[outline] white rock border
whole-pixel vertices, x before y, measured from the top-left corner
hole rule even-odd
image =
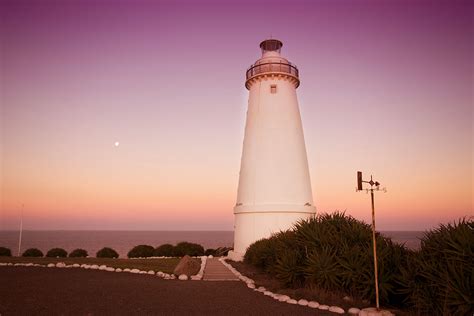
[[[134,268],[118,268],[110,267],[105,265],[89,264],[77,264],[67,265],[63,262],[51,263],[43,265],[42,264],[26,263],[4,263],[0,262],[0,266],[15,266],[32,267],[63,268],[80,268],[85,269],[98,270],[110,272],[123,272],[127,273],[138,274],[155,275],[165,280],[171,280],[175,279],[182,280],[202,280],[203,274],[206,264],[207,260],[207,256],[202,256],[200,257],[195,257],[201,259],[201,266],[199,272],[189,278],[185,275],[176,276],[172,274],[165,273],[161,271],[155,272],[154,270],[144,271]],[[162,258],[173,258],[171,257],[159,257]]]
[[[338,306],[331,306],[325,305],[315,301],[310,301],[303,299],[297,300],[285,295],[274,293],[268,290],[261,286],[256,289],[255,281],[249,278],[242,274],[238,271],[230,264],[225,261],[227,259],[231,259],[228,257],[222,257],[218,259],[225,266],[237,277],[242,281],[247,284],[247,287],[258,293],[259,292],[266,296],[272,297],[277,301],[295,305],[306,306],[309,308],[324,310],[335,313],[340,314],[345,314],[346,312],[344,309]],[[358,315],[363,316],[367,315],[382,316],[394,316],[394,314],[387,310],[377,310],[373,307],[365,308],[361,310],[357,308],[353,307],[346,311],[351,315]]]

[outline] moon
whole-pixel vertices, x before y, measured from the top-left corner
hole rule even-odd
[[[114,144],[115,147],[118,147],[120,144],[117,140]]]

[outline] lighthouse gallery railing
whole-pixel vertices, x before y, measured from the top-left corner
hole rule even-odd
[[[248,69],[246,73],[246,78],[247,80],[257,75],[264,73],[279,72],[283,73],[287,73],[296,77],[299,78],[299,72],[296,66],[290,63],[274,62],[269,62],[267,63],[255,64]]]

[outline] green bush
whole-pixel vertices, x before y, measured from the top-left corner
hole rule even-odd
[[[441,315],[472,315],[474,311],[474,224],[473,220],[462,219],[453,224],[441,225],[436,229],[427,232],[421,240],[421,246],[420,251],[412,253],[409,259],[409,263],[403,271],[403,275],[400,281],[403,294],[408,294],[407,304],[422,314]]]
[[[196,256],[200,256],[204,255],[204,247],[198,244],[186,242],[180,242],[174,247],[173,256],[180,257],[185,256],[183,255]]]
[[[275,235],[267,239],[261,239],[250,245],[246,252],[244,256],[244,262],[255,266],[263,270],[268,272],[273,270],[273,266],[276,261],[276,253],[277,249],[276,244],[277,241]]]
[[[274,275],[284,285],[293,287],[308,286],[336,292],[344,292],[356,297],[375,300],[373,268],[372,237],[371,226],[364,223],[342,213],[337,212],[332,214],[322,214],[296,223],[293,229],[285,232],[281,232],[267,239],[260,240],[251,245],[245,254],[244,261],[262,269]],[[404,296],[395,290],[395,286],[398,281],[397,277],[401,272],[400,267],[406,260],[408,252],[404,247],[393,243],[388,239],[377,234],[377,239],[380,299],[382,303],[395,303],[403,300]]]
[[[138,245],[131,249],[127,254],[128,258],[143,258],[152,257],[154,254],[154,247],[147,245]]]
[[[227,256],[229,251],[233,249],[230,247],[217,247],[219,248],[215,249],[215,254],[213,256],[219,257],[223,256]]]
[[[47,252],[46,257],[55,258],[60,257],[62,258],[67,257],[67,251],[61,248],[52,248]]]
[[[82,249],[74,249],[69,255],[69,257],[79,258],[80,257],[88,257],[88,252],[86,250]]]
[[[0,257],[10,257],[12,256],[11,251],[9,248],[4,247],[0,247]]]
[[[30,248],[23,252],[22,256],[25,257],[42,257],[44,256],[40,249],[34,248]]]
[[[210,255],[215,256],[216,254],[216,249],[208,248],[207,250],[206,248],[204,255],[208,256]]]
[[[297,223],[292,230],[274,235],[267,239],[260,240],[251,245],[245,254],[244,261],[270,273],[287,286],[305,286],[314,287],[333,292],[346,293],[356,297],[374,301],[375,297],[373,266],[372,233],[370,226],[342,213],[337,212],[332,214],[323,214]],[[421,243],[421,250],[411,251],[387,238],[376,233],[379,295],[380,303],[413,308],[418,314],[441,315],[472,315],[474,311],[474,221],[464,219],[455,224],[441,225],[437,229],[427,232]]]
[[[166,257],[170,257],[174,255],[174,246],[170,244],[165,244],[158,246],[154,251],[154,256],[161,257],[161,256]]]
[[[104,247],[97,252],[96,255],[97,258],[118,258],[119,256],[119,254],[113,249],[108,247]]]

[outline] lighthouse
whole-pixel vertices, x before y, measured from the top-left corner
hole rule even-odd
[[[234,208],[234,250],[228,254],[231,259],[240,261],[251,244],[259,239],[266,238],[277,232],[291,228],[297,221],[311,217],[316,211],[313,201],[306,150],[300,113],[297,98],[296,90],[300,84],[298,68],[281,55],[282,41],[270,39],[260,43],[262,55],[246,72],[245,86],[249,91],[248,107],[236,204]]]

